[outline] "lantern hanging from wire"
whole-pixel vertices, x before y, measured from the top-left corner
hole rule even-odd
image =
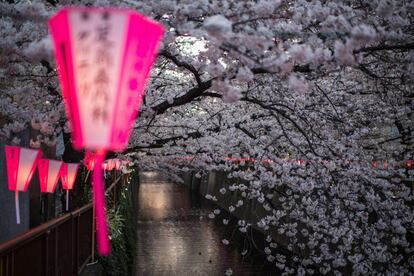
[[[131,129],[136,117],[143,96],[147,78],[156,56],[158,45],[163,34],[163,28],[159,23],[155,22],[132,10],[127,9],[101,8],[68,7],[57,13],[49,22],[51,33],[53,40],[62,93],[72,131],[72,141],[75,148],[95,151],[96,161],[93,172],[93,189],[96,218],[98,245],[98,250],[101,255],[108,255],[110,251],[106,218],[103,180],[102,175],[102,164],[107,151],[122,151],[127,145]]]
[[[20,215],[19,196],[19,192],[26,192],[28,188],[34,172],[39,161],[41,157],[41,151],[39,150],[24,148],[16,146],[5,146],[6,160],[7,164],[8,186],[9,190],[15,191],[15,200],[16,222],[18,224],[20,224]]]
[[[70,210],[69,209],[69,191],[73,189],[77,174],[78,170],[79,164],[75,163],[63,163],[62,165],[61,176],[62,188],[67,191],[66,192],[66,211]]]

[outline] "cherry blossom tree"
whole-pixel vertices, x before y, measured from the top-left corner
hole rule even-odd
[[[263,250],[276,267],[286,274],[409,274],[414,268],[414,245],[413,170],[406,161],[413,159],[414,2],[385,0],[361,1],[333,0],[320,1],[288,0],[258,1],[210,0],[200,1],[130,1],[84,1],[84,4],[126,6],[133,8],[163,23],[167,30],[126,155],[135,156],[143,168],[154,169],[177,175],[182,171],[195,170],[199,176],[213,170],[228,172],[228,177],[234,182],[208,198],[214,200],[222,194],[233,193],[239,197],[236,205],[229,206],[229,212],[255,201],[266,213],[250,222],[240,221],[240,232],[254,226],[269,234],[268,245]],[[67,124],[62,104],[46,21],[60,7],[71,1],[10,1],[0,4],[1,55],[0,134],[2,138],[18,144],[16,133],[28,127],[40,130],[32,145],[54,144],[61,134],[68,142],[70,128]],[[283,255],[270,234],[275,232],[283,238],[289,254]],[[245,184],[238,184],[236,179],[243,179]]]

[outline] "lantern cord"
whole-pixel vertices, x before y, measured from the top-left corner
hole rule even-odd
[[[66,211],[70,210],[69,209],[69,190],[66,190]]]
[[[89,169],[85,177],[84,183],[86,183],[90,172]]]
[[[19,224],[20,224],[20,215],[19,198],[19,192],[17,189],[15,192],[15,203],[16,219],[16,223]]]
[[[104,182],[102,176],[103,175],[102,168],[102,164],[104,160],[106,155],[106,151],[97,151],[95,157],[96,155],[96,161],[93,172],[93,187],[94,201],[95,211],[96,227],[98,246],[98,251],[100,255],[106,256],[110,254],[110,247],[109,243],[107,222],[106,215],[104,187]]]

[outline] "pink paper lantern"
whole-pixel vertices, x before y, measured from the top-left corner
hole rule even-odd
[[[115,164],[115,168],[116,170],[120,170],[121,168],[121,160],[117,159],[114,160]]]
[[[72,190],[75,182],[79,165],[80,164],[68,163],[63,163],[62,166],[61,172],[61,176],[62,188],[67,191],[66,192],[66,211],[70,210],[69,209],[69,190]]]
[[[102,169],[106,171],[111,171],[116,168],[116,163],[115,159],[109,159],[105,161],[102,164]]]
[[[127,145],[131,129],[143,97],[147,78],[156,56],[159,42],[163,34],[163,27],[159,24],[132,10],[126,9],[70,7],[59,11],[49,22],[51,33],[53,39],[62,92],[68,117],[71,123],[73,144],[76,149],[85,149],[95,151],[96,159],[93,175],[94,203],[96,210],[96,219],[98,243],[98,250],[101,255],[108,255],[110,251],[106,219],[104,195],[104,188],[102,176],[102,163],[108,150],[115,151],[122,151]]]
[[[61,170],[63,162],[61,161],[45,159],[41,159],[39,163],[39,173],[40,187],[40,191],[43,193],[54,193],[55,189],[61,173]]]
[[[102,167],[103,170],[107,171],[111,170],[110,160],[107,160],[103,162]]]
[[[111,171],[115,168],[115,161],[114,159],[110,159],[107,161],[108,165],[108,170]]]
[[[19,197],[18,195],[19,191],[26,192],[36,167],[41,157],[41,152],[38,150],[31,149],[14,146],[5,146],[6,158],[7,165],[8,185],[9,190],[15,191],[15,198],[16,220],[17,224],[20,224],[20,218]]]

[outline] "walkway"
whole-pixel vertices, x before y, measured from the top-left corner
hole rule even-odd
[[[200,200],[200,196],[192,194],[182,185],[173,184],[154,172],[141,173],[141,183],[139,189],[138,231],[137,275],[178,275],[182,276],[205,275],[213,276],[218,275],[225,275],[225,271],[230,267],[235,275],[271,275],[263,271],[266,260],[253,264],[242,260],[239,253],[230,246],[223,245],[221,241],[229,230],[211,221],[208,217],[211,209],[204,200]]]

